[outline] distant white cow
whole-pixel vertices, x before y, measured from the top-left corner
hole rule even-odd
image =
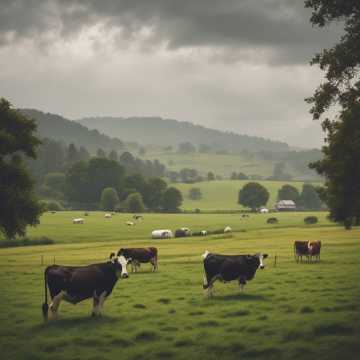
[[[224,233],[230,233],[232,230],[230,226],[226,226],[224,229]]]
[[[200,231],[200,232],[202,236],[206,236],[207,235],[207,231],[205,230],[204,230]]]
[[[112,218],[112,214],[111,213],[107,213],[103,216],[106,218]]]
[[[260,213],[269,213],[269,209],[265,208],[261,208],[260,211]]]
[[[172,238],[173,236],[173,234],[171,230],[166,229],[164,230],[155,230],[151,233],[153,239],[161,239]]]
[[[84,219],[82,218],[74,218],[73,220],[73,224],[84,224]]]
[[[127,221],[125,224],[129,226],[131,226],[135,225],[134,222],[130,221]]]

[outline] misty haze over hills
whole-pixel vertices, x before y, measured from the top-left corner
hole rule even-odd
[[[134,142],[144,145],[176,146],[182,142],[189,142],[197,146],[203,144],[208,145],[219,151],[224,150],[232,152],[238,152],[244,150],[255,152],[264,151],[271,151],[276,152],[289,150],[288,144],[279,141],[275,141],[258,137],[238,134],[208,128],[190,123],[156,117],[132,117],[128,118],[104,117],[91,117],[78,120],[78,122],[90,129],[95,129],[110,136],[115,136],[125,141]]]

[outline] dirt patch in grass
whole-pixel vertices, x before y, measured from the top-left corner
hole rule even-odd
[[[143,304],[136,304],[132,306],[135,308],[140,309],[144,309],[147,307]]]

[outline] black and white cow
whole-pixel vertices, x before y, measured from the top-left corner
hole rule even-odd
[[[238,280],[241,291],[242,291],[247,281],[253,279],[258,268],[262,269],[265,267],[263,260],[268,257],[268,255],[259,253],[254,255],[225,255],[209,253],[207,250],[202,256],[203,258],[205,274],[203,287],[206,291],[208,296],[212,296],[212,290],[214,282],[217,280],[224,282],[229,282],[234,280]]]
[[[42,306],[44,321],[48,318],[49,309],[53,317],[56,318],[58,309],[61,301],[64,300],[73,304],[76,304],[88,298],[93,298],[93,307],[92,316],[100,315],[105,300],[111,293],[117,281],[121,277],[126,279],[128,275],[126,267],[127,261],[124,256],[116,256],[112,253],[108,262],[93,264],[85,266],[70,266],[52,265],[47,267],[44,272],[45,288],[45,301]],[[52,302],[49,307],[47,298],[48,294],[47,289],[49,289]]]

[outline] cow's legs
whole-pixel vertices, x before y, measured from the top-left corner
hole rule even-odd
[[[239,284],[241,293],[242,292],[244,291],[244,287],[246,283],[246,280],[243,278],[239,278]]]
[[[150,264],[151,262],[153,269],[152,267],[152,272],[155,272],[157,267],[156,264],[156,262],[155,258],[151,258],[150,260]]]
[[[61,301],[64,297],[66,294],[66,292],[62,290],[56,295],[52,298],[52,301],[49,307],[51,311],[53,318],[57,318],[58,313],[58,309]]]
[[[214,282],[220,278],[220,275],[217,275],[210,279],[210,281],[208,281],[208,278],[205,274],[204,276],[204,282],[203,287],[205,291],[205,296],[210,297],[214,296],[213,295],[213,286]]]
[[[100,296],[97,296],[95,291],[93,298],[93,305],[92,316],[100,316],[101,314],[101,310],[106,297],[106,293],[105,291],[101,293]]]

